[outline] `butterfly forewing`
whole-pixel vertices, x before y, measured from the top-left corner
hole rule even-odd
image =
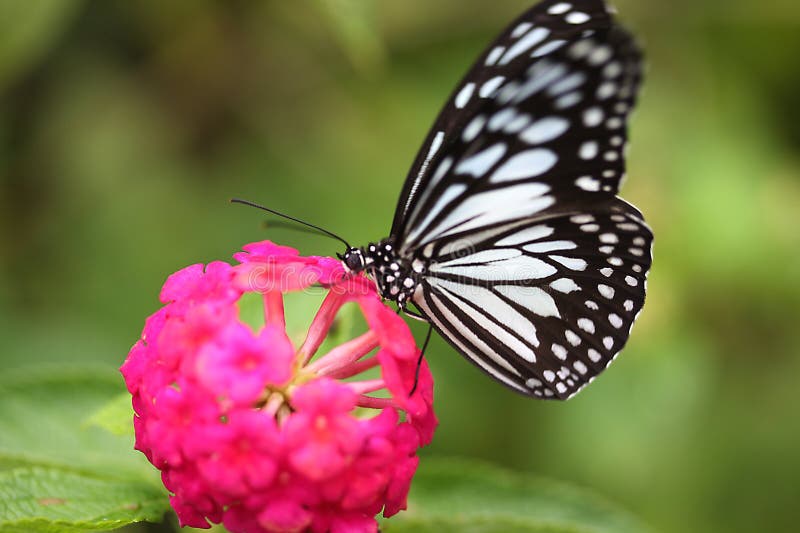
[[[399,199],[392,227],[393,236],[401,233],[404,222],[419,192],[426,189],[426,184],[431,178],[430,166],[440,160],[443,151],[462,134],[463,130],[500,85],[520,77],[536,58],[545,56],[579,37],[583,32],[610,27],[611,22],[605,3],[599,0],[579,0],[567,3],[553,0],[546,0],[534,6],[515,20],[488,46],[455,89],[434,123],[410,170]]]
[[[536,7],[510,26],[496,43],[489,47],[444,109],[418,157],[401,196],[392,234],[409,250],[455,232],[560,208],[566,203],[598,203],[613,197],[625,172],[624,151],[627,141],[627,117],[634,104],[640,79],[641,55],[627,32],[613,25],[601,1],[547,2]],[[500,213],[495,206],[505,207]]]
[[[501,382],[523,393],[543,398],[566,399],[578,391],[609,364],[626,343],[632,325],[644,302],[646,275],[650,267],[652,236],[637,210],[620,200],[615,200],[590,212],[550,217],[534,223],[505,224],[439,241],[426,251],[436,258],[431,260],[424,279],[413,300],[443,336],[470,360]]]

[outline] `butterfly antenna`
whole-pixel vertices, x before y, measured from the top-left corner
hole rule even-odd
[[[263,221],[261,224],[262,229],[267,230],[277,228],[290,230],[315,235],[320,235],[318,230],[300,225],[291,221],[277,220],[272,220],[268,219]]]
[[[244,205],[256,208],[297,223],[315,230],[318,232],[342,242],[348,249],[352,247],[350,245],[346,240],[332,232],[318,226],[266,207],[243,199],[233,198],[230,202]]]

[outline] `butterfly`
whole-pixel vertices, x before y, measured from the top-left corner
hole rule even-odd
[[[410,170],[399,199],[389,237],[363,247],[350,247],[340,256],[348,273],[365,272],[374,279],[382,297],[396,302],[402,311],[428,322],[455,349],[492,378],[522,394],[545,399],[569,399],[604,370],[624,346],[644,303],[653,237],[639,210],[616,196],[624,176],[628,116],[634,106],[642,75],[642,55],[631,35],[613,20],[611,11],[602,0],[544,1],[511,23],[482,54],[457,87],[436,120]]]

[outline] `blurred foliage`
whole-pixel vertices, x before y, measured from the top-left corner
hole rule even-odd
[[[45,363],[119,365],[157,302],[158,289],[168,274],[190,263],[228,258],[241,244],[267,237],[314,255],[339,252],[336,242],[279,228],[263,231],[261,213],[226,203],[233,196],[249,198],[319,223],[359,243],[385,236],[406,169],[442,102],[484,44],[528,3],[521,0],[439,0],[175,1],[7,1],[0,4],[0,356],[4,370]],[[800,498],[800,428],[795,385],[800,371],[800,230],[800,108],[795,104],[799,88],[800,6],[795,0],[617,1],[620,13],[646,44],[650,67],[644,95],[632,129],[633,146],[624,196],[643,210],[656,233],[656,253],[647,306],[626,350],[612,368],[577,398],[563,405],[522,399],[489,381],[435,338],[429,351],[442,425],[427,454],[476,457],[588,487],[617,502],[661,531],[787,531],[795,529],[794,505]]]
[[[97,412],[119,393],[118,379],[111,379],[108,371],[97,367],[74,366],[20,369],[5,373],[0,380],[0,419],[4,425],[0,437],[0,531],[7,533],[65,533],[115,529],[133,522],[160,520],[169,506],[158,475],[141,454],[131,452],[133,434],[113,435],[89,422],[86,417]],[[106,407],[105,420],[127,420],[130,427],[131,413],[129,398],[127,409],[116,409],[116,417]]]
[[[553,481],[514,473],[469,460],[438,459],[431,457],[421,463],[414,480],[414,490],[409,499],[408,511],[381,523],[381,531],[388,533],[450,533],[643,533],[651,531],[633,517],[594,495]]]

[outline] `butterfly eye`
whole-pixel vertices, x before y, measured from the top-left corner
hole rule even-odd
[[[360,250],[356,249],[351,249],[346,252],[343,259],[344,263],[348,270],[353,271],[359,271],[363,269],[364,265],[364,259],[362,254]]]

